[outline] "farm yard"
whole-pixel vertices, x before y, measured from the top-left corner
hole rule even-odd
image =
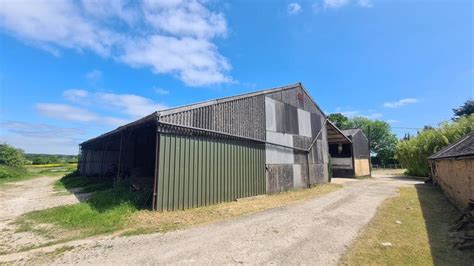
[[[474,1],[293,0],[289,1],[167,0],[80,0],[74,1],[0,0],[0,265],[437,265],[474,265],[474,23]]]
[[[311,259],[329,263],[364,264],[368,262],[388,263],[394,259],[404,264],[428,264],[440,262],[444,264],[458,264],[472,259],[471,253],[455,250],[449,242],[449,225],[458,214],[437,189],[420,181],[391,171],[375,171],[370,179],[333,179],[332,184],[319,186],[310,189],[287,192],[275,195],[263,196],[210,206],[175,212],[158,213],[140,209],[139,200],[132,197],[129,201],[113,202],[106,187],[97,192],[80,192],[79,187],[71,188],[74,183],[91,191],[90,184],[81,177],[76,177],[78,181],[63,181],[64,187],[58,188],[59,177],[39,177],[11,184],[0,189],[0,204],[2,212],[1,250],[0,263],[119,263],[150,262],[177,263],[190,262],[199,263],[233,261],[246,263],[253,262],[289,263]],[[444,206],[441,213],[432,206]],[[382,246],[384,242],[392,243],[389,247]],[[212,254],[202,256],[212,249]],[[180,247],[178,254],[173,247]],[[60,193],[65,188],[68,193]],[[161,243],[159,247],[152,243]]]

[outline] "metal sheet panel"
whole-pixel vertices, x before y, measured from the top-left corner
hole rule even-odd
[[[258,95],[252,97],[244,98],[205,106],[167,115],[160,116],[161,121],[200,128],[213,130],[245,137],[249,137],[261,140],[265,140],[265,95]]]
[[[266,144],[266,164],[290,164],[294,163],[294,157],[292,149],[276,146],[270,144]],[[270,142],[292,147],[293,145],[293,136],[289,134],[278,133],[276,132],[267,131],[267,141]]]
[[[297,109],[298,120],[299,134],[301,136],[312,137],[311,118],[310,113],[301,109]]]
[[[214,138],[203,136],[180,135],[160,133],[160,147],[159,152],[156,208],[160,211],[178,210],[214,204],[226,201],[232,201],[238,198],[266,194],[265,177],[265,149],[264,145],[246,141]]]
[[[298,164],[293,164],[293,184],[294,188],[305,188],[306,186],[302,177],[302,165]]]
[[[273,131],[277,131],[276,121],[276,117],[275,102],[273,99],[266,97],[265,98],[265,108],[266,126],[266,130]]]

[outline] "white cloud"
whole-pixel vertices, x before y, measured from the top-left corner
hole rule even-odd
[[[164,89],[160,88],[156,88],[155,90],[155,94],[156,93],[160,95],[168,95],[170,93],[169,90]]]
[[[190,86],[201,86],[214,83],[225,83],[233,81],[223,73],[230,70],[230,65],[224,57],[219,54],[215,45],[207,40],[186,37],[180,39],[172,37],[157,35],[153,35],[146,39],[130,40],[124,47],[124,53],[120,58],[120,60],[132,66],[139,67],[151,67],[155,73],[176,73],[179,78],[185,83]]]
[[[358,5],[362,7],[369,8],[373,7],[373,4],[371,0],[358,0]]]
[[[84,99],[88,96],[88,92],[84,90],[78,89],[70,89],[63,92],[63,97],[68,100],[73,102],[77,102],[84,101]]]
[[[384,114],[380,113],[374,112],[376,113],[371,113],[367,115],[360,115],[369,119],[377,119],[382,117],[383,115]]]
[[[78,144],[83,140],[85,133],[82,129],[74,128],[65,128],[44,124],[30,123],[15,121],[7,121],[0,124],[2,130],[0,133],[0,142],[5,142],[9,144],[22,149],[30,153],[68,154],[78,154]]]
[[[167,108],[166,105],[157,103],[150,99],[140,96],[132,94],[99,93],[89,92],[85,90],[77,89],[71,89],[63,92],[63,97],[67,100],[82,105],[86,105],[91,108],[114,111],[126,116],[126,118],[122,118],[100,115],[96,112],[93,112],[83,107],[78,107],[67,104],[53,103],[39,103],[35,106],[37,111],[44,116],[67,121],[85,122],[108,125],[117,126],[125,124],[133,120],[150,114],[158,110]]]
[[[36,106],[36,110],[41,114],[50,117],[64,120],[84,122],[88,122],[97,120],[97,115],[84,109],[75,107],[68,105],[64,104],[46,103],[38,103]]]
[[[324,8],[331,9],[336,9],[341,8],[350,4],[351,4],[352,0],[324,0],[323,3]],[[373,7],[373,5],[372,0],[355,0],[355,5],[356,5],[360,7],[369,8]],[[317,12],[320,10],[319,5],[317,2],[313,4],[313,11]]]
[[[144,97],[131,94],[124,94],[102,93],[97,93],[96,96],[98,102],[106,106],[110,107],[123,113],[133,118],[139,118],[152,113],[158,110],[165,109],[166,105],[158,104],[149,99]]]
[[[297,3],[290,3],[288,6],[287,10],[289,15],[294,15],[300,13],[302,10],[301,6]]]
[[[0,27],[17,38],[59,56],[61,49],[67,48],[79,51],[89,50],[101,56],[114,59],[136,67],[149,67],[156,73],[174,75],[190,86],[200,86],[232,82],[232,78],[226,74],[231,68],[226,58],[220,54],[212,39],[218,37],[226,37],[228,30],[224,15],[218,12],[214,12],[207,8],[204,2],[193,0],[148,1],[138,2],[122,0],[110,1],[84,0],[80,2],[52,0],[20,0],[16,1],[0,1]],[[141,55],[142,51],[146,56]]]
[[[348,110],[342,111],[344,110],[340,107],[337,107],[335,113],[341,113],[341,114],[350,118],[357,117],[364,117],[370,119],[378,119],[382,117],[384,115],[383,114],[374,110],[369,110],[362,112],[358,110]]]
[[[390,119],[391,120],[387,120],[385,121],[391,124],[395,124],[400,122],[398,120]]]
[[[329,8],[339,8],[348,4],[349,2],[349,0],[324,0],[324,7]]]
[[[396,108],[404,106],[409,104],[413,104],[418,102],[418,99],[412,98],[406,98],[396,101],[390,102],[386,102],[382,105],[385,107],[390,108]]]
[[[95,70],[97,69],[93,70],[87,73],[86,76],[87,79],[94,82],[100,80],[102,76],[102,72],[99,70]]]

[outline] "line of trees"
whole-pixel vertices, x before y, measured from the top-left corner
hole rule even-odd
[[[378,120],[372,120],[362,117],[349,118],[339,113],[329,115],[328,117],[339,129],[360,128],[371,140],[370,151],[371,151],[373,164],[391,164],[399,162],[403,167],[407,169],[407,174],[418,176],[429,176],[429,168],[427,158],[444,147],[458,140],[465,135],[474,131],[474,101],[469,98],[462,106],[453,109],[453,117],[451,122],[441,122],[438,127],[426,126],[415,135],[406,134],[404,138],[400,140],[392,133],[390,125],[386,122]]]

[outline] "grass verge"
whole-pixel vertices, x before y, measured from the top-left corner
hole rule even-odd
[[[150,192],[138,193],[129,191],[123,188],[119,189],[109,189],[95,193],[88,201],[78,204],[31,212],[20,217],[16,222],[20,230],[33,232],[38,225],[51,224],[60,232],[68,231],[63,237],[57,233],[54,243],[97,235],[117,232],[128,235],[158,232],[164,232],[217,221],[229,218],[240,216],[287,205],[332,192],[342,187],[341,185],[331,184],[325,184],[309,189],[286,192],[274,195],[264,195],[247,199],[181,211],[160,213],[160,212],[141,210],[145,202],[150,200]]]
[[[0,187],[4,186],[8,183],[27,180],[33,178],[43,176],[61,176],[66,175],[74,171],[77,167],[77,163],[68,163],[66,164],[61,164],[39,165],[29,165],[22,167],[13,167],[2,165],[0,165]]]
[[[86,177],[78,175],[77,172],[71,172],[55,182],[52,187],[58,192],[63,192],[68,191],[72,189],[76,189],[80,188],[80,193],[87,192],[93,192],[102,191],[108,189],[112,187],[112,182],[104,182],[100,183],[95,179],[91,177]]]
[[[450,223],[460,215],[438,189],[427,185],[418,185],[414,187],[401,188],[399,196],[386,200],[380,207],[375,217],[352,245],[348,252],[341,260],[341,264],[358,265],[466,265],[473,261],[474,255],[467,252],[462,252],[452,247],[449,237],[449,231]]]

